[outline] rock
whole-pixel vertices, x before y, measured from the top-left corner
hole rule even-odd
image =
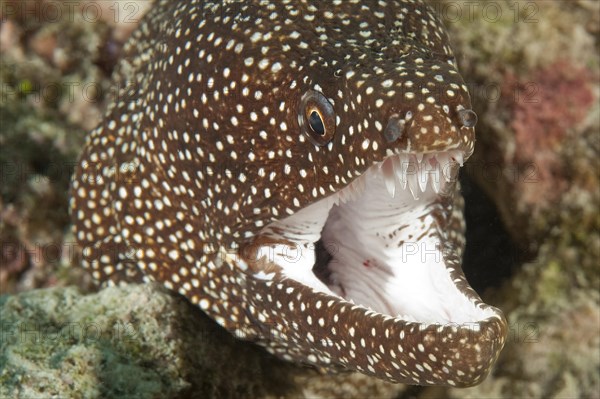
[[[525,397],[600,397],[599,362],[600,310],[598,260],[600,256],[600,136],[598,33],[600,29],[600,3],[594,0],[566,2],[532,1],[442,1],[431,2],[445,21],[479,118],[476,152],[464,167],[469,179],[482,188],[491,201],[501,218],[486,218],[490,212],[477,213],[468,220],[471,233],[466,253],[478,253],[472,273],[481,281],[476,286],[487,301],[505,310],[512,332],[494,372],[480,385],[470,389],[410,388],[404,396],[438,398]],[[181,397],[205,394],[326,397],[396,397],[404,388],[353,374],[326,375],[277,361],[252,344],[235,340],[182,299],[155,286],[127,286],[85,295],[72,288],[36,290],[0,299],[0,397]],[[0,214],[3,224],[0,233],[0,293],[76,283],[85,288],[85,280],[75,276],[78,260],[68,228],[66,191],[70,171],[86,132],[100,119],[102,104],[110,100],[109,77],[123,41],[150,2],[122,2],[115,20],[113,3],[102,4],[97,24],[87,22],[99,2],[85,0],[76,3],[73,18],[47,19],[35,6],[54,7],[69,2],[0,0],[0,66],[2,134],[0,138]],[[70,89],[53,96],[52,87],[79,88],[72,97]],[[82,95],[81,87],[96,87],[98,95]],[[482,205],[467,201],[467,214]],[[101,327],[105,335],[96,337],[94,327]],[[83,336],[81,327],[91,326]]]
[[[237,341],[182,298],[154,285],[112,287],[90,295],[83,295],[74,288],[58,288],[37,290],[2,299],[0,303],[2,318],[2,343],[0,370],[0,397],[108,397],[112,398],[183,397],[263,397],[294,393],[288,377],[290,367],[265,353],[257,347]]]
[[[347,373],[334,376],[321,375],[314,370],[281,361],[253,344],[237,340],[182,297],[168,291],[157,284],[108,287],[97,293],[83,295],[75,287],[42,289],[0,298],[0,397],[20,398],[41,397],[96,398],[179,398],[246,397],[251,398],[299,397],[362,396],[395,397],[403,386],[381,382],[365,376]]]

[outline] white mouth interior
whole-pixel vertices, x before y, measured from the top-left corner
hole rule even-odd
[[[436,198],[454,185],[450,184],[456,173],[456,162],[462,164],[462,155],[457,151],[431,154],[411,154],[391,155],[382,162],[373,166],[343,190],[315,203],[284,219],[271,224],[264,229],[260,236],[272,238],[279,244],[260,247],[259,257],[266,256],[268,260],[280,266],[284,275],[318,291],[337,296],[386,315],[427,324],[467,323],[480,321],[493,315],[491,310],[479,307],[456,287],[449,273],[451,266],[447,265],[441,250],[444,236],[431,212],[436,205]],[[331,260],[315,268],[316,258],[315,245],[320,239]],[[323,269],[326,276],[320,278],[314,273],[318,268]]]

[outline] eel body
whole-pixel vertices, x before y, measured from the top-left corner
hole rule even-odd
[[[442,25],[429,7],[417,0],[353,1],[163,1],[158,1],[129,40],[114,79],[120,90],[97,128],[90,133],[72,184],[71,209],[76,237],[83,249],[84,264],[100,284],[158,281],[183,295],[239,338],[258,342],[280,357],[326,369],[350,369],[395,382],[465,386],[481,382],[497,358],[507,335],[506,319],[498,309],[484,304],[467,283],[461,269],[464,232],[462,201],[456,181],[458,168],[473,152],[475,116]]]

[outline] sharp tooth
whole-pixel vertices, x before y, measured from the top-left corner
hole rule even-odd
[[[393,163],[395,176],[399,183],[402,185],[402,164],[400,156],[398,156],[391,159]]]
[[[355,197],[354,198],[354,193],[352,192],[348,192],[346,196],[346,200],[345,198],[346,203],[351,202],[353,201]]]
[[[441,183],[440,178],[441,180],[441,171],[439,162],[436,162],[434,168],[434,173],[432,177],[432,186],[435,192],[439,194]]]
[[[459,151],[455,151],[454,153],[453,151],[452,157],[462,168],[464,161],[464,159],[463,154]]]
[[[406,189],[407,183],[407,171],[409,166],[409,162],[407,158],[399,158],[399,160],[401,168],[399,169],[400,173],[399,176],[402,189]]]
[[[396,157],[390,157],[392,158],[388,158],[389,168],[389,173],[394,177],[395,177],[396,171],[394,159],[398,158]]]
[[[418,183],[419,177],[419,169],[417,165],[415,157],[411,155],[410,162],[407,162],[408,166],[406,173],[406,181],[409,189],[414,199],[419,199],[419,181]]]
[[[354,189],[357,197],[363,194],[363,187],[362,178],[360,178],[355,182]]]
[[[415,170],[407,174],[407,180],[409,189],[415,200],[419,200],[418,179],[418,172],[415,167]],[[411,166],[415,166],[417,165],[412,164]]]
[[[427,169],[425,164],[419,164],[418,169],[418,181],[421,192],[425,192],[427,185],[427,184],[429,173]]]
[[[387,158],[383,163],[382,169],[382,174],[387,190],[393,198],[395,195],[395,187],[396,189],[395,179],[394,166],[392,158]]]
[[[350,189],[350,193],[352,197],[352,199],[356,198],[358,194],[358,193],[356,182],[356,181],[352,183],[353,184],[349,187]]]
[[[416,159],[414,155],[410,155],[408,159],[408,168],[406,172],[407,178],[407,183],[410,187],[410,183],[413,182],[414,184],[413,188],[416,190],[418,187],[418,172],[419,174],[418,165]]]
[[[437,158],[441,172],[442,175],[446,182],[451,182],[452,178],[452,167],[449,154],[445,153],[439,153],[437,157]]]
[[[354,181],[353,186],[353,190],[355,194],[355,196],[362,194],[362,177],[360,177]]]
[[[345,194],[346,194],[346,202],[350,202],[354,200],[355,196],[355,192],[353,186],[349,186],[349,190],[347,190]]]
[[[344,190],[339,193],[339,200],[340,204],[343,204],[347,202],[348,195],[346,191],[348,190]]]
[[[363,194],[365,190],[366,184],[366,179],[361,177],[359,180],[360,193]]]
[[[394,172],[392,158],[386,158],[382,165],[381,169],[383,170],[383,174],[387,176],[392,175],[393,175]]]
[[[393,175],[384,175],[384,179],[386,187],[387,190],[391,197],[395,197],[395,192],[396,186],[395,179]]]

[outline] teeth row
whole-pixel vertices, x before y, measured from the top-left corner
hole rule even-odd
[[[398,185],[404,190],[407,186],[415,200],[419,199],[420,194],[426,191],[429,183],[436,194],[439,193],[445,183],[449,183],[455,177],[453,171],[456,164],[463,165],[463,154],[459,151],[451,151],[432,154],[402,154],[391,156],[379,164],[384,180],[386,188],[390,196],[394,197],[397,190]]]
[[[455,179],[454,167],[458,164],[462,167],[464,159],[461,151],[448,151],[432,154],[399,154],[391,155],[378,165],[382,173],[386,188],[391,197],[395,197],[398,185],[404,190],[408,187],[414,199],[418,200],[421,193],[425,192],[429,183],[436,194],[444,188],[444,183],[448,183]],[[349,186],[329,197],[330,201],[329,206],[352,202],[365,191],[366,180],[364,175],[353,181]]]
[[[361,176],[356,179],[348,186],[334,195],[330,197],[333,204],[338,205],[341,203],[346,203],[354,201],[357,197],[361,195],[364,191],[366,183],[364,176]]]

